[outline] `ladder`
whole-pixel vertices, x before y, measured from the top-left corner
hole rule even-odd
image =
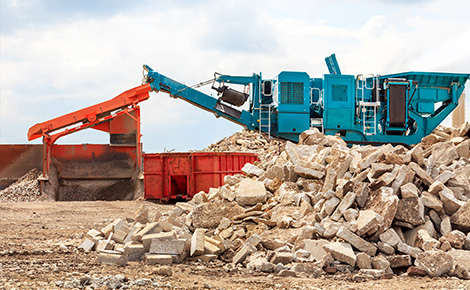
[[[259,119],[259,127],[260,137],[262,132],[264,132],[268,134],[268,138],[272,137],[271,136],[270,134],[271,130],[271,109],[273,105],[274,104],[260,104]]]
[[[310,121],[310,128],[315,128],[313,127],[320,129],[321,132],[324,133],[323,124],[323,118],[311,118]]]
[[[366,100],[365,95],[365,89],[373,90],[374,88],[378,91],[376,92],[377,98],[379,93],[378,89],[379,85],[379,76],[375,76],[371,74],[364,75],[358,75],[356,81],[356,99],[360,110],[359,114],[363,115],[362,116],[363,132],[364,135],[375,135],[377,132],[376,123],[377,125],[377,109],[380,105],[379,101]],[[370,87],[367,86],[367,76],[372,76],[372,86]]]

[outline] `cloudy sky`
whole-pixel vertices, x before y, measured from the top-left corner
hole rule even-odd
[[[230,0],[174,1],[80,0],[0,0],[0,143],[28,143],[26,135],[29,126],[111,98],[141,83],[142,64],[146,64],[163,74],[187,84],[194,84],[211,78],[214,72],[236,75],[250,75],[254,72],[262,72],[264,77],[273,77],[283,70],[305,71],[312,77],[319,77],[328,72],[323,58],[335,52],[343,74],[385,74],[409,71],[436,71],[470,73],[470,0],[394,0],[266,1]],[[151,98],[142,104],[142,131],[145,152],[159,152],[169,148],[179,151],[202,148],[242,128],[182,101],[169,98],[165,93],[151,93]],[[90,129],[62,139],[59,143],[108,143],[108,134]]]

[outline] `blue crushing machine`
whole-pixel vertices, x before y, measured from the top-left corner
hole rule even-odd
[[[215,74],[212,86],[217,92],[217,97],[210,96],[167,77],[144,65],[145,75],[143,84],[150,84],[152,90],[167,92],[173,97],[185,100],[193,104],[252,130],[259,130],[270,135],[297,141],[300,133],[311,128],[316,128],[328,135],[340,135],[346,142],[355,144],[366,143],[376,143],[415,144],[430,133],[456,108],[470,74],[426,72],[411,72],[383,75],[343,75],[334,54],[325,59],[329,70],[322,78],[312,78],[305,72],[284,71],[271,79],[263,79],[261,73],[250,76],[236,76]],[[244,93],[233,89],[229,85],[245,85]],[[248,101],[248,108],[240,109]]]

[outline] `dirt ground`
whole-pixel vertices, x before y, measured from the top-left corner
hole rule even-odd
[[[439,278],[396,276],[390,279],[372,280],[364,282],[353,282],[350,275],[333,275],[315,279],[309,278],[278,277],[272,274],[250,273],[244,268],[229,272],[221,261],[207,263],[191,262],[171,266],[172,276],[157,275],[159,266],[146,265],[142,262],[130,262],[125,266],[104,265],[97,262],[96,252],[87,253],[76,250],[77,246],[84,240],[84,234],[91,228],[99,229],[116,218],[133,218],[136,209],[143,203],[147,203],[151,209],[151,214],[157,210],[167,212],[172,210],[173,205],[162,205],[141,201],[116,201],[112,202],[96,201],[94,202],[56,202],[6,203],[0,204],[0,289],[61,289],[63,282],[75,278],[79,279],[86,275],[96,277],[123,274],[128,280],[147,279],[158,282],[144,286],[133,285],[130,289],[305,289],[470,289],[470,282],[453,278]],[[104,285],[101,289],[108,289]]]

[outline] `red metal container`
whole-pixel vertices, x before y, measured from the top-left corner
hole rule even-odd
[[[210,187],[219,187],[224,184],[223,180],[225,175],[233,175],[241,172],[241,168],[247,163],[252,163],[257,160],[256,154],[248,153],[201,152],[187,153],[170,153],[144,154],[144,175],[145,197],[147,199],[167,200],[180,198],[185,199],[189,199],[197,193],[201,191],[208,192]]]

